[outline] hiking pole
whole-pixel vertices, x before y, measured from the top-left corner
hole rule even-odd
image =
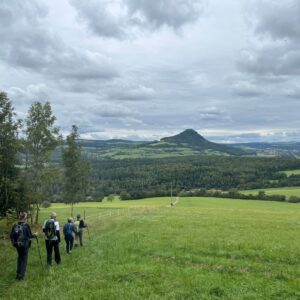
[[[40,248],[39,244],[38,237],[34,237],[36,238],[38,250],[41,264],[42,268],[44,268],[44,266],[42,260]]]
[[[91,240],[88,226],[86,226],[88,234],[89,240]]]
[[[86,226],[88,234],[89,240],[91,240],[89,231],[88,226],[87,224]],[[85,220],[86,214],[85,213],[85,209],[84,211],[84,222]]]

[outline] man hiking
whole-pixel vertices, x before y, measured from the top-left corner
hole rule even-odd
[[[50,218],[50,219],[44,221],[43,227],[43,231],[45,234],[45,241],[47,253],[47,263],[48,265],[52,265],[52,254],[54,248],[55,258],[55,262],[58,264],[62,263],[61,262],[61,258],[59,249],[60,237],[60,230],[59,223],[56,219],[56,213],[52,211]]]
[[[87,225],[81,217],[81,215],[79,214],[77,215],[77,219],[74,223],[75,229],[75,247],[79,246],[78,245],[78,239],[79,241],[81,246],[83,246],[83,228],[87,227]]]
[[[73,245],[75,234],[75,229],[73,224],[73,220],[72,218],[68,218],[68,222],[64,225],[63,230],[64,235],[66,244],[66,250],[67,254],[70,254],[73,247]]]
[[[31,245],[31,239],[37,237],[37,233],[32,234],[30,226],[27,223],[27,214],[23,211],[19,216],[19,221],[13,225],[10,235],[10,237],[12,244],[16,249],[18,254],[16,280],[24,280],[27,264],[28,255],[29,249]]]

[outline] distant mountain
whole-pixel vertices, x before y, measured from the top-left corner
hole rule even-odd
[[[169,137],[162,138],[161,141],[170,142],[168,143],[187,144],[193,146],[202,146],[205,144],[209,143],[208,141],[194,130],[192,129],[188,129],[176,135]]]
[[[176,145],[182,147],[189,147],[195,150],[201,151],[205,151],[216,152],[219,154],[237,155],[238,156],[242,155],[253,154],[251,151],[249,151],[235,147],[231,147],[223,144],[219,144],[211,142],[207,140],[197,132],[192,129],[188,129],[176,135],[168,137],[162,138],[158,143],[166,146],[168,145],[172,146]],[[156,144],[152,142],[152,146]]]
[[[200,154],[207,155],[229,155],[240,156],[244,155],[255,154],[255,152],[248,150],[215,143],[209,141],[192,129],[188,129],[178,134],[173,136],[163,138],[158,141],[147,142],[137,141],[131,141],[118,139],[104,140],[87,140],[81,139],[77,141],[81,145],[85,155],[92,158],[112,158],[116,159],[133,158],[155,158],[181,156],[188,156]]]

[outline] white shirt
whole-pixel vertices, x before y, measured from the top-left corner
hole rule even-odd
[[[58,231],[60,230],[59,223],[58,221],[54,220],[55,230]],[[45,229],[46,224],[49,219],[47,219],[46,221],[45,219],[42,229]],[[57,235],[56,235],[50,240],[56,240],[58,239]],[[48,239],[45,235],[45,239],[48,240]]]

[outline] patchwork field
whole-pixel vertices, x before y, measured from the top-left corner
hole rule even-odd
[[[176,206],[170,207],[170,198],[157,198],[132,201],[122,201],[99,203],[86,203],[75,206],[74,214],[86,212],[90,235],[90,239],[85,234],[85,246],[79,249],[75,249],[69,257],[65,255],[63,240],[60,246],[62,255],[62,265],[42,268],[40,263],[35,241],[30,250],[26,280],[22,282],[15,282],[16,252],[7,242],[0,242],[0,299],[173,299],[300,299],[300,205],[285,203],[208,198],[182,198]],[[60,204],[42,210],[41,221],[52,211],[56,210],[61,226],[69,215],[70,207]],[[45,261],[45,252],[42,235],[40,235],[43,261]]]

